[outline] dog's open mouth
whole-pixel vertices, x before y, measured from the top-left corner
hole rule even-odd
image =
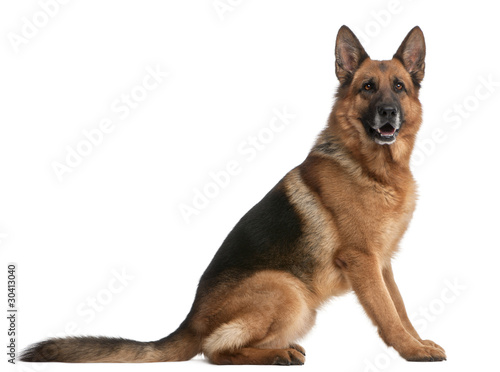
[[[387,123],[381,127],[377,129],[370,128],[375,141],[380,144],[391,144],[394,142],[399,131],[399,129],[394,127],[389,123]]]
[[[393,136],[396,132],[396,128],[394,128],[391,124],[387,123],[379,129],[377,129],[377,131],[381,136],[385,137],[389,137]]]

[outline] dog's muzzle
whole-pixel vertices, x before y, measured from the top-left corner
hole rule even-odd
[[[401,126],[401,115],[400,111],[396,106],[388,105],[381,105],[376,108],[374,120],[370,125],[370,133],[377,144],[384,145],[389,145],[395,142]]]

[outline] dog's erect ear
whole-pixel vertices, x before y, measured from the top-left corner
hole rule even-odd
[[[337,77],[342,84],[349,81],[355,71],[359,66],[368,56],[358,39],[348,27],[344,25],[340,28],[337,36],[335,52],[336,56],[336,73]]]
[[[425,56],[426,50],[424,36],[422,30],[416,25],[408,34],[402,43],[393,58],[399,59],[403,64],[406,69],[411,75],[415,83],[419,84],[422,80],[424,76],[425,64]]]

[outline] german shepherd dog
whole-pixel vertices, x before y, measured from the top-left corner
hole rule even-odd
[[[409,167],[410,157],[421,122],[421,106],[418,97],[421,82],[424,76],[425,41],[421,29],[417,26],[410,31],[391,60],[371,60],[349,27],[341,26],[336,39],[336,74],[340,83],[328,122],[304,162],[292,170],[257,204],[240,220],[226,238],[201,278],[191,310],[178,329],[165,338],[150,342],[98,337],[79,337],[50,339],[31,346],[21,355],[21,360],[34,362],[149,362],[186,361],[201,353],[213,364],[271,364],[294,365],[306,362],[304,349],[295,343],[314,326],[317,309],[330,298],[353,290],[385,343],[409,361],[441,361],[447,359],[443,348],[429,340],[422,340],[408,318],[403,301],[393,276],[391,260],[411,219],[416,204],[416,186]]]

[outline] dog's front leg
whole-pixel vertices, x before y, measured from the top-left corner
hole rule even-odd
[[[395,306],[402,323],[405,328],[412,336],[425,345],[432,346],[442,350],[444,352],[443,348],[430,340],[422,340],[418,333],[413,326],[407,314],[403,299],[394,278],[392,267],[391,263],[382,269],[384,281],[389,292],[392,300]]]
[[[351,249],[339,252],[335,259],[336,265],[341,268],[369,317],[378,328],[380,335],[386,344],[395,348],[404,359],[412,361],[439,361],[447,359],[443,351],[433,346],[423,344],[406,330],[402,322],[383,277],[382,268],[376,256],[361,250]]]

